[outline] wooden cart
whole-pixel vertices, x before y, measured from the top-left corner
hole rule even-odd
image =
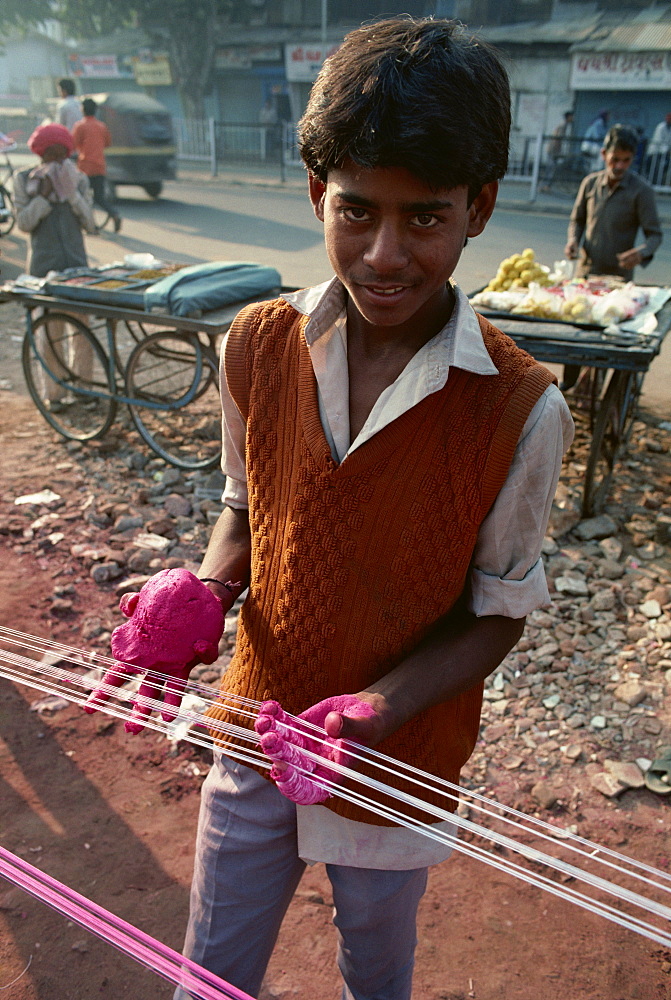
[[[477,311],[488,318],[538,361],[564,365],[578,365],[600,375],[592,379],[590,407],[591,443],[583,483],[582,512],[585,518],[601,511],[608,497],[615,464],[626,448],[636,414],[643,381],[652,361],[659,353],[664,339],[671,325],[671,299],[657,312],[657,328],[650,334],[608,332],[595,325],[577,325],[503,313],[476,306]]]
[[[220,340],[245,302],[236,302],[197,318],[176,317],[129,307],[24,290],[10,283],[0,286],[0,301],[17,301],[25,308],[26,330],[22,348],[22,361],[27,387],[40,413],[66,439],[85,441],[101,438],[114,422],[120,403],[127,406],[140,435],[156,454],[177,467],[188,470],[213,468],[219,464],[221,453],[220,404],[218,386],[218,352]]]

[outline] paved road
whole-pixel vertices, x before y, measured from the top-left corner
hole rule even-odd
[[[277,267],[286,285],[307,285],[329,278],[330,271],[322,239],[321,225],[313,214],[301,179],[290,181],[284,188],[234,183],[231,178],[211,179],[191,174],[176,182],[166,184],[163,197],[157,201],[150,200],[140,188],[120,188],[120,208],[124,222],[121,234],[87,238],[91,263],[100,264],[122,259],[126,253],[150,252],[167,259],[194,263],[214,259],[249,260]],[[561,205],[557,213],[501,207],[496,211],[484,234],[467,245],[455,276],[467,291],[486,284],[502,258],[530,246],[542,262],[550,265],[562,256],[566,232],[566,205],[561,215]],[[645,384],[644,402],[660,416],[671,418],[671,336],[652,367]],[[0,241],[2,277],[12,278],[22,270],[25,257],[25,237],[16,231]],[[671,236],[648,269],[638,273],[645,282],[668,283],[671,272]]]

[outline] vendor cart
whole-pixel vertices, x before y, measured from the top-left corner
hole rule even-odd
[[[476,305],[477,312],[488,318],[538,361],[564,365],[577,365],[592,372],[590,397],[587,401],[591,439],[582,488],[582,513],[584,517],[592,516],[602,509],[609,495],[615,464],[626,448],[631,432],[645,375],[653,359],[659,354],[663,341],[671,326],[671,301],[668,297],[646,329],[636,331],[626,328],[603,328],[594,324],[573,324],[569,322],[546,320],[497,311]]]
[[[219,465],[221,453],[220,403],[218,385],[218,351],[222,337],[241,308],[249,302],[279,295],[280,287],[245,301],[237,301],[197,317],[173,316],[145,309],[141,295],[134,301],[127,291],[118,305],[104,287],[83,291],[82,297],[72,298],[53,293],[54,283],[32,289],[29,282],[0,285],[0,302],[17,301],[25,308],[26,330],[22,346],[22,364],[27,387],[43,418],[67,440],[88,441],[102,438],[114,422],[120,404],[125,404],[141,437],[164,461],[184,470],[208,469]],[[103,279],[112,272],[101,270]],[[108,276],[106,284],[116,284]]]

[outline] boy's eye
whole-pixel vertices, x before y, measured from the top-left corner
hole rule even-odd
[[[358,206],[350,206],[343,209],[344,216],[351,221],[366,221],[368,218],[368,213],[366,209]]]
[[[417,215],[413,219],[414,224],[422,228],[429,228],[435,225],[438,221],[435,215],[427,213],[421,213]]]

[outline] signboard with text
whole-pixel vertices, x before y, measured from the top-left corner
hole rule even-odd
[[[305,44],[285,46],[285,71],[287,80],[294,82],[314,82],[326,58],[339,48],[339,44],[331,45],[324,48],[319,43]]]
[[[576,90],[671,90],[671,52],[651,52],[575,53],[572,58],[570,88]]]
[[[141,86],[168,86],[172,84],[171,66],[168,57],[159,55],[151,58],[138,58],[133,60],[133,69],[136,82]]]
[[[130,75],[120,71],[116,55],[103,55],[85,56],[70,52],[67,57],[68,69],[68,75],[75,77],[86,77],[115,78]]]
[[[279,62],[282,57],[281,47],[277,45],[250,45],[248,46],[236,46],[222,47],[216,50],[215,57],[215,69],[250,69],[256,62]]]

